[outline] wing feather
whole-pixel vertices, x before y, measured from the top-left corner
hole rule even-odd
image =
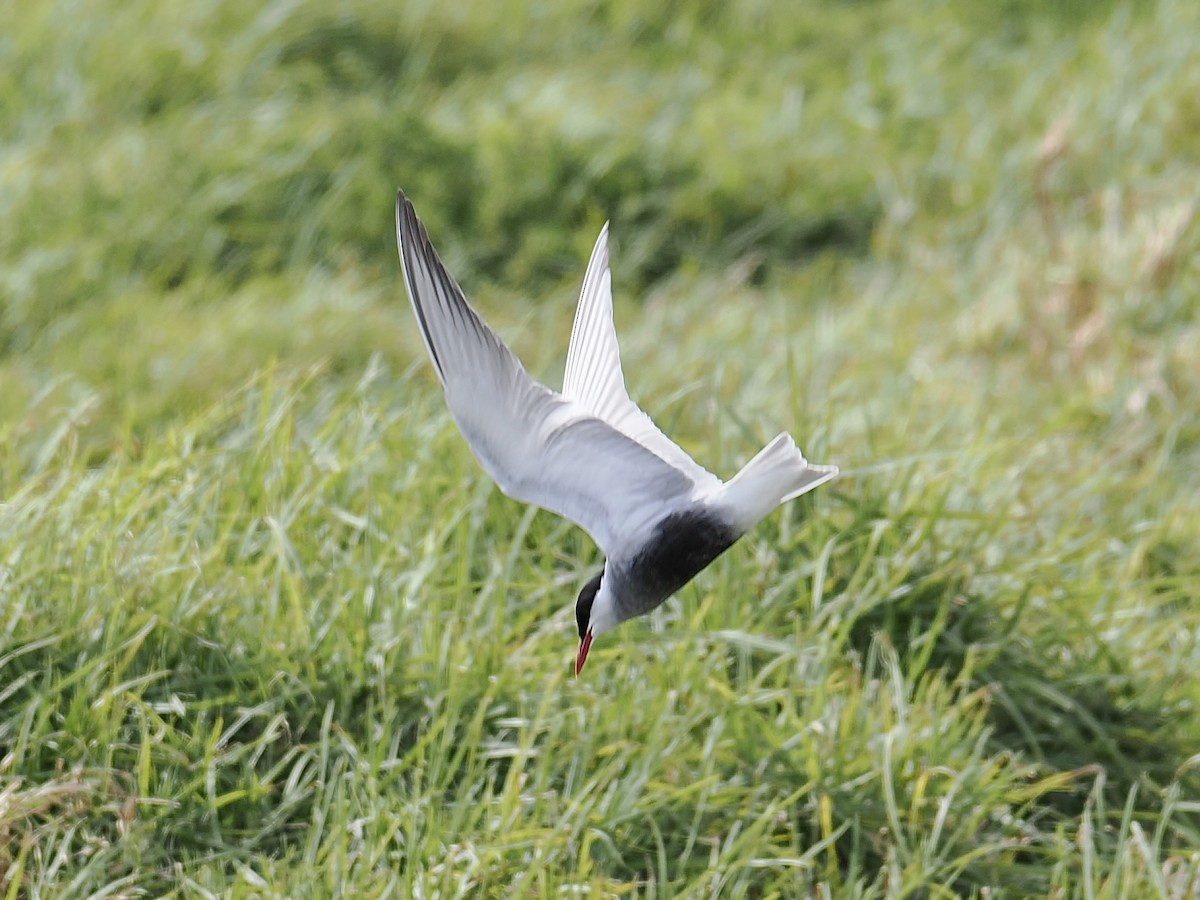
[[[693,479],[579,403],[540,385],[469,305],[458,285],[444,268],[409,200],[398,192],[396,215],[398,244],[404,279],[425,343],[455,421],[481,464],[507,495],[553,511],[581,525],[609,557],[640,544],[645,534],[661,517],[688,500],[694,488]]]
[[[695,462],[685,451],[668,438],[628,396],[623,376],[613,318],[611,283],[607,243],[608,227],[606,222],[597,239],[586,271],[574,322],[564,378],[563,395],[579,404],[585,410],[632,439],[687,476],[699,489],[712,490],[722,485],[720,480]]]

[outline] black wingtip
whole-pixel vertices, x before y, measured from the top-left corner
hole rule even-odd
[[[397,240],[401,248],[401,257],[404,253],[403,246],[406,236],[410,238],[412,242],[418,245],[429,244],[429,239],[412,203],[402,190],[398,189],[396,203],[396,218]]]
[[[396,223],[398,244],[402,246],[406,239],[423,255],[432,256],[440,268],[441,264],[423,223],[418,215],[412,202],[403,191],[398,189],[396,205]]]
[[[395,209],[397,226],[399,230],[403,214],[406,213],[410,216],[415,217],[415,211],[410,200],[401,189],[397,189],[396,196],[396,205]]]
[[[441,383],[445,385],[445,371],[439,357],[422,302],[410,277],[409,262],[417,258],[423,258],[423,267],[440,272],[446,278],[450,277],[444,270],[421,222],[411,202],[401,189],[397,189],[396,218],[397,242],[403,275],[414,311],[435,370]]]

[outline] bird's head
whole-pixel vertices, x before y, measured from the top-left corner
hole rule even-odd
[[[602,570],[585,584],[576,601],[576,618],[580,642],[575,663],[575,673],[577,678],[583,667],[593,639],[598,635],[614,627],[617,623],[614,603]]]

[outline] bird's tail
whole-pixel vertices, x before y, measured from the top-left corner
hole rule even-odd
[[[781,433],[769,443],[754,457],[724,486],[718,502],[726,508],[736,528],[743,532],[747,531],[779,505],[801,495],[836,476],[839,470],[836,466],[810,465],[788,433]]]

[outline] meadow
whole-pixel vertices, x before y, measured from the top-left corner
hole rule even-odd
[[[1200,3],[818,0],[810,3],[413,2],[50,0],[6,5],[0,65],[0,897],[1062,897],[1195,897],[1200,891]],[[451,271],[536,377],[558,385],[586,256],[603,221],[611,220],[616,321],[631,395],[701,464],[727,478],[777,431],[790,431],[811,460],[841,465],[840,478],[774,514],[653,615],[601,637],[576,681],[573,600],[602,558],[575,526],[505,498],[480,470],[447,413],[400,282],[392,219],[396,187],[411,196]]]

